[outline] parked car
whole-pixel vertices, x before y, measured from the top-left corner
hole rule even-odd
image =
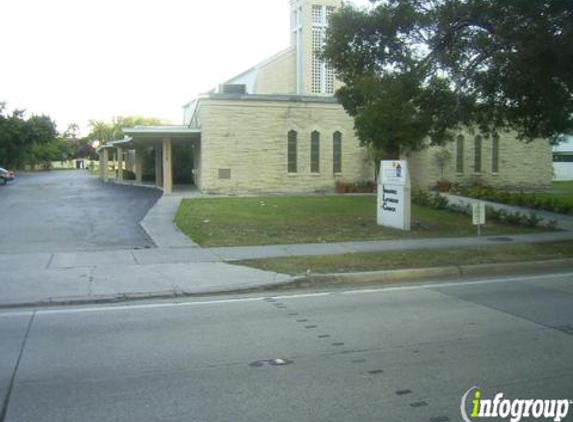
[[[3,184],[5,184],[9,181],[10,181],[14,180],[15,176],[14,172],[10,171],[0,167],[0,180],[1,180]]]

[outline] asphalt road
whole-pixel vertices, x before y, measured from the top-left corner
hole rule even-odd
[[[461,397],[473,386],[480,387],[484,399],[501,392],[508,398],[573,399],[573,273],[507,279],[375,289],[293,294],[271,298],[225,298],[173,303],[159,303],[105,307],[4,311],[0,316],[0,399],[4,398],[2,422],[31,421],[341,421],[459,422]],[[573,421],[573,404],[571,410],[566,420]]]
[[[153,189],[105,184],[85,171],[54,171],[50,172],[19,174],[16,180],[0,187],[0,253],[21,252],[58,252],[88,250],[142,248],[152,246],[152,242],[143,231],[138,223],[160,196],[160,192]]]

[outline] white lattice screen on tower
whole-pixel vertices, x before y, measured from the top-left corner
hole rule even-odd
[[[312,8],[312,23],[315,24],[322,24],[322,10],[323,10],[322,6],[320,6],[314,5]]]
[[[323,40],[322,39],[322,28],[318,27],[314,27],[312,31],[312,48],[313,52],[312,69],[312,94],[320,94],[322,90],[322,61],[319,57],[319,53],[322,47]]]
[[[326,7],[314,5],[312,8],[312,61],[311,90],[313,94],[321,94],[332,95],[334,92],[334,72],[319,56],[323,46],[326,32],[326,28],[331,15],[335,9],[334,7]]]

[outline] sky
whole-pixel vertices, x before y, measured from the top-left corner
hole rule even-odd
[[[63,132],[71,122],[80,125],[83,135],[87,135],[87,123],[89,119],[110,121],[114,116],[140,115],[168,119],[174,124],[182,124],[182,106],[194,98],[289,46],[289,0],[4,0],[0,10],[0,38],[2,42],[0,53],[0,102],[6,102],[8,111],[25,108],[27,115],[46,114],[56,122],[58,130]],[[353,0],[356,5],[366,5],[368,0]]]

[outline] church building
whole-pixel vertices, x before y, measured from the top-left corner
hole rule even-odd
[[[128,138],[103,147],[100,151],[101,177],[107,179],[108,149],[116,150],[121,169],[123,160],[128,156],[137,181],[141,182],[146,174],[153,174],[156,185],[169,193],[180,178],[195,185],[199,191],[210,193],[240,193],[333,192],[337,182],[362,183],[374,180],[374,162],[355,135],[353,120],[336,100],[334,94],[339,85],[333,70],[318,55],[323,43],[330,16],[342,3],[338,0],[290,0],[290,47],[221,84],[213,91],[203,94],[183,107],[184,122],[182,126],[138,127],[123,129]],[[439,161],[436,157],[441,148],[432,147],[401,158],[408,159],[412,185],[431,189],[441,179],[464,184],[480,181],[489,185],[519,188],[546,188],[550,186],[552,175],[552,153],[548,141],[521,142],[509,135],[494,139],[462,132],[456,141],[445,147],[449,152],[447,160]]]

